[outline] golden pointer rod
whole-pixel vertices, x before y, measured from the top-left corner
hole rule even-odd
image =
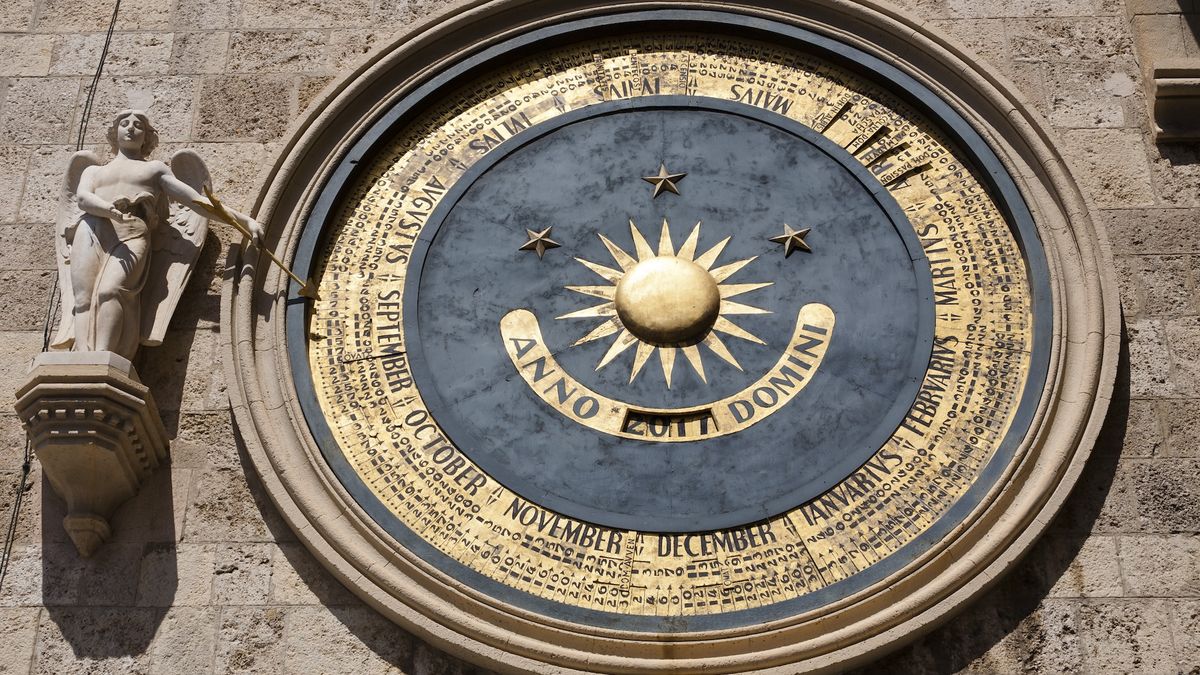
[[[231,215],[207,185],[203,189],[211,205],[211,209],[219,216],[222,221],[238,230],[242,235],[253,240],[251,232]],[[302,279],[268,249],[260,246],[260,250],[268,256],[270,260],[286,273],[301,286],[298,295],[314,299],[318,299],[315,285],[309,280]]]

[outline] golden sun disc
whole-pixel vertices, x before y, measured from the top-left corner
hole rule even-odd
[[[654,258],[640,262],[619,281],[615,295],[615,308],[624,326],[633,334],[642,340],[660,345],[666,345],[693,341],[707,332],[712,327],[719,315],[721,297],[717,283],[709,273],[691,261],[672,256]]]

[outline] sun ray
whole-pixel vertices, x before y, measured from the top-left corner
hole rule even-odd
[[[682,259],[691,261],[694,258],[699,236],[701,221],[698,221],[678,251],[676,256]]]
[[[556,319],[567,319],[586,318],[607,317],[616,316],[616,310],[614,302],[607,302],[595,306],[583,309],[556,317]]]
[[[601,369],[629,347],[639,340],[627,330],[623,330],[598,364],[596,368],[597,371]]]
[[[773,285],[774,282],[764,282],[762,283],[732,284],[723,284],[718,286],[719,293],[722,298],[729,298]]]
[[[719,283],[738,271],[746,265],[755,260],[757,256],[737,261],[715,269],[710,270],[710,273],[717,282]]]
[[[577,346],[603,338],[617,332],[623,328],[618,318],[614,317],[609,320],[597,326],[586,335],[573,343],[572,346]]]
[[[712,329],[729,335],[764,345],[766,344],[762,340],[738,326],[723,316],[719,316],[713,325]]]
[[[692,262],[696,264],[707,271],[712,265],[721,252],[731,239],[731,237],[726,237]]]
[[[720,315],[753,315],[770,314],[774,312],[759,308],[728,300],[722,300],[720,307]]]
[[[579,258],[575,258],[576,260],[595,273],[611,283],[616,284],[625,273]]]
[[[658,256],[675,256],[668,223],[665,217],[662,223],[658,247]]]
[[[718,357],[738,369],[742,370],[740,364],[728,349],[722,340],[715,333],[710,331],[702,342]]]
[[[660,347],[657,349],[659,356],[664,376],[668,389],[671,389],[673,371],[676,352],[676,348],[672,347]]]
[[[612,300],[615,298],[616,286],[565,286],[564,288],[571,291],[608,300]]]
[[[636,259],[611,241],[602,234],[598,235],[616,262],[619,264],[623,271],[628,272],[637,263]]]
[[[693,344],[681,348],[681,350],[687,360],[699,377],[703,383],[707,383],[701,354],[697,345]]]
[[[630,376],[629,383],[633,382],[655,349],[654,345],[646,342],[639,341]]]
[[[656,257],[653,250],[640,231],[632,219],[629,222],[632,238],[634,242],[636,253],[639,261],[644,261]]]

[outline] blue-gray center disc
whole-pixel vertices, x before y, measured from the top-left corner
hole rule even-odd
[[[930,275],[917,238],[894,200],[850,154],[804,126],[763,110],[712,99],[657,97],[653,100],[617,102],[576,110],[493,147],[451,190],[429,220],[407,279],[405,327],[414,374],[431,413],[459,448],[489,474],[522,497],[573,518],[620,529],[684,532],[734,527],[772,516],[812,499],[868,461],[896,428],[912,401],[929,359],[933,317]],[[616,336],[572,346],[604,319],[557,319],[604,301],[564,289],[568,286],[602,286],[609,283],[575,259],[621,269],[598,235],[634,255],[630,219],[656,250],[664,219],[676,250],[699,221],[698,256],[729,237],[713,268],[753,258],[722,284],[772,283],[736,297],[737,302],[770,312],[726,316],[765,345],[721,333],[740,370],[701,345],[707,383],[679,356],[668,389],[656,354],[629,383],[636,349],[629,349],[601,369],[596,368]],[[518,307],[533,311],[557,363],[576,380],[606,397],[653,409],[698,406],[743,391],[770,370],[788,344],[800,307],[819,302],[832,308],[837,322],[824,360],[804,391],[768,418],[735,434],[701,441],[668,443],[627,439],[595,431],[561,415],[530,390],[507,355],[499,327],[502,316]],[[653,186],[644,180],[662,166],[687,176],[677,183],[679,193],[652,197]],[[784,244],[771,242],[785,227],[812,229],[805,239],[812,249],[785,256]],[[517,250],[533,231],[549,228],[559,246],[544,253]]]

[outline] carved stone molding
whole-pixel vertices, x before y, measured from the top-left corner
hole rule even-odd
[[[1130,0],[1126,5],[1147,95],[1151,125],[1157,141],[1183,141],[1200,139],[1200,12],[1200,6],[1193,0]]]
[[[112,535],[109,520],[118,506],[137,494],[144,480],[167,458],[168,439],[149,389],[140,382],[129,360],[110,352],[48,352],[39,355],[16,394],[16,408],[53,490],[68,503],[64,526],[82,556],[89,556]]]

